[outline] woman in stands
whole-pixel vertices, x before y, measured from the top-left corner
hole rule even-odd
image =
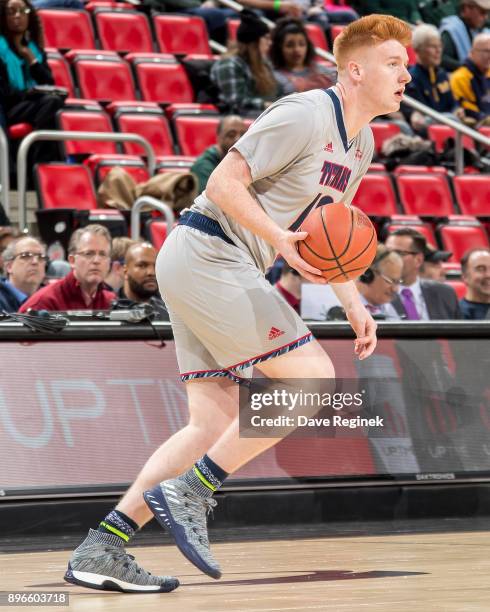
[[[223,112],[256,116],[283,93],[274,77],[272,69],[268,59],[268,54],[270,46],[270,37],[268,27],[251,11],[246,9],[241,12],[241,22],[237,31],[237,46],[225,57],[217,61],[212,67],[210,77],[218,91],[218,104]]]
[[[285,94],[305,91],[318,88],[330,88],[336,81],[336,70],[322,65],[315,62],[315,50],[301,21],[290,18],[285,18],[278,21],[272,33],[272,42],[270,54],[275,71],[274,76],[281,86]]]
[[[43,39],[41,23],[36,11],[28,0],[0,0],[0,102],[7,125],[26,122],[32,125],[34,129],[54,129],[56,112],[63,106],[64,98],[56,93],[36,89],[37,86],[54,85],[54,81],[46,59],[46,55],[43,49]],[[54,150],[43,142],[44,146],[39,148],[36,161],[40,161],[39,154]]]

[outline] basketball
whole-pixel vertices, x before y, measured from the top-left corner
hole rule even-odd
[[[375,228],[367,216],[360,210],[354,206],[349,207],[341,203],[334,203],[321,206],[311,211],[302,224],[299,231],[309,232],[306,240],[298,242],[298,250],[301,257],[309,264],[322,271],[322,275],[328,282],[341,283],[357,278],[370,266],[376,254],[377,240]]]

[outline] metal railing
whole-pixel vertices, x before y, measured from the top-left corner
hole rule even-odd
[[[143,206],[149,206],[154,209],[158,210],[164,214],[167,225],[167,237],[172,230],[175,218],[172,208],[167,204],[151,196],[142,196],[136,200],[131,210],[131,238],[134,240],[139,240],[140,236],[140,216]]]
[[[151,176],[155,173],[156,163],[156,157],[152,146],[146,139],[139,135],[130,133],[124,134],[108,132],[64,131],[58,131],[42,130],[32,132],[23,139],[20,145],[17,156],[17,178],[19,217],[19,229],[22,233],[26,228],[27,210],[26,206],[27,162],[27,155],[30,148],[33,143],[41,140],[50,141],[84,140],[122,142],[131,142],[140,144],[146,150],[148,170]]]
[[[9,216],[10,211],[9,198],[9,192],[10,188],[9,179],[9,150],[7,137],[3,129],[0,126],[0,184],[1,188],[0,193],[0,200],[7,216]]]
[[[484,145],[490,148],[490,138],[445,115],[440,113],[412,98],[404,94],[402,102],[421,113],[434,119],[439,123],[447,125],[455,130],[455,171],[456,175],[460,175],[464,173],[464,157],[462,139],[463,134]],[[219,3],[240,13],[244,7],[234,0],[218,0]],[[316,54],[324,59],[336,64],[335,55],[320,48],[315,48]],[[262,16],[261,19],[269,28],[275,27],[274,22]]]

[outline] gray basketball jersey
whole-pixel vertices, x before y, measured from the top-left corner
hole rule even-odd
[[[253,124],[234,146],[248,163],[253,181],[249,188],[250,193],[269,216],[283,229],[297,230],[310,210],[317,206],[335,202],[350,204],[362,178],[370,165],[374,148],[373,136],[369,126],[364,127],[352,141],[348,142],[346,132],[341,101],[337,91],[335,87],[326,90],[314,90],[284,97],[269,107]],[[277,254],[273,247],[238,223],[207,198],[205,190],[195,201],[191,209],[206,215],[218,221],[225,232],[236,245],[250,253],[259,269],[265,272],[272,264]]]

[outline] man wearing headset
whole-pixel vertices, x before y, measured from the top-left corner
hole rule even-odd
[[[371,313],[373,317],[386,320],[399,320],[400,316],[396,312],[391,302],[396,295],[402,278],[403,260],[395,251],[391,251],[381,244],[377,248],[376,256],[370,268],[356,280],[356,284],[364,304]]]

